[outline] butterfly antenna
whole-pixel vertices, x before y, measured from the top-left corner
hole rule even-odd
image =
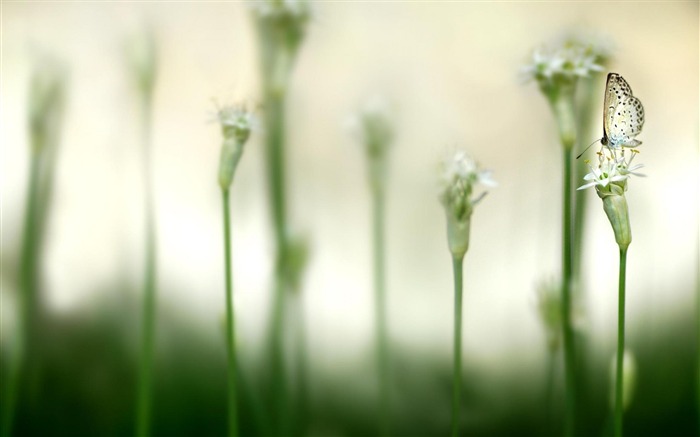
[[[576,158],[577,159],[579,159],[591,146],[600,141],[600,139],[597,139],[586,147]]]

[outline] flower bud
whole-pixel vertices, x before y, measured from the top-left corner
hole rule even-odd
[[[443,161],[441,168],[441,188],[439,198],[445,209],[447,221],[447,229],[448,245],[453,257],[459,258],[463,257],[469,247],[470,227],[470,221],[474,206],[482,200],[486,192],[473,197],[474,185],[479,184],[490,186],[497,185],[491,178],[491,172],[480,169],[477,163],[465,151],[457,151],[454,155]]]
[[[227,190],[231,185],[236,168],[243,152],[244,146],[250,135],[252,124],[252,115],[241,107],[226,107],[219,109],[217,115],[221,126],[224,139],[222,146],[220,157],[219,174],[219,184],[223,190]]]
[[[627,202],[622,188],[618,185],[610,184],[611,192],[601,192],[601,190],[597,190],[598,195],[602,198],[604,210],[613,228],[616,241],[621,250],[626,250],[631,242],[632,239]]]
[[[461,220],[455,217],[455,215],[447,213],[447,232],[448,246],[450,251],[455,258],[462,258],[468,250],[470,234],[470,214],[466,216],[466,218]]]

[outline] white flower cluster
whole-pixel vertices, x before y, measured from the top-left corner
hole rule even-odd
[[[221,125],[225,138],[233,137],[240,142],[246,142],[255,123],[254,115],[242,105],[233,105],[219,108],[216,115],[218,120]]]
[[[568,40],[546,47],[541,47],[533,51],[531,62],[521,68],[521,74],[526,81],[534,79],[538,81],[541,86],[546,86],[560,80],[569,81],[582,77],[587,77],[594,72],[599,72],[604,69],[598,62],[607,55],[598,52],[593,44],[585,44],[575,40]]]
[[[599,158],[599,162],[597,167],[590,165],[591,172],[585,175],[584,180],[588,182],[577,189],[580,190],[596,186],[597,190],[606,189],[610,189],[612,184],[618,185],[624,191],[627,187],[626,181],[633,175],[643,177],[644,175],[635,171],[643,167],[643,164],[631,165],[638,151],[633,148],[628,155],[624,149],[620,152],[604,148],[598,153]]]
[[[440,199],[447,210],[458,220],[468,218],[474,205],[480,201],[486,193],[481,193],[478,197],[472,198],[473,187],[477,184],[492,187],[498,185],[491,177],[492,171],[480,169],[476,161],[463,150],[458,150],[450,157],[442,162],[441,166],[440,183],[441,187]]]

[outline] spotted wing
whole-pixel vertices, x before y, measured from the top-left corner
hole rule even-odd
[[[610,138],[616,107],[633,96],[631,88],[621,75],[614,73],[609,73],[607,79],[605,92],[603,117],[604,139],[608,139]]]
[[[640,100],[633,96],[631,96],[616,105],[610,117],[610,126],[608,132],[608,137],[609,143],[612,148],[625,147],[634,147],[642,143],[634,138],[641,132],[644,122],[644,109]]]

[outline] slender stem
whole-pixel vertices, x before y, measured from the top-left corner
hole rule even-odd
[[[236,363],[235,340],[234,310],[231,262],[232,262],[231,247],[230,204],[229,189],[222,190],[224,231],[225,267],[226,299],[226,346],[228,362],[228,404],[229,436],[236,437],[238,433],[237,401],[236,388]]]
[[[275,402],[275,416],[279,434],[288,434],[287,382],[284,367],[284,357],[283,338],[286,292],[288,287],[286,275],[287,271],[287,228],[285,186],[284,143],[285,115],[284,117],[285,95],[282,91],[277,93],[268,90],[266,97],[265,123],[267,128],[266,145],[268,188],[270,192],[271,207],[276,247],[275,283],[273,298],[270,341],[272,368],[272,380]]]
[[[154,201],[152,177],[151,148],[151,100],[144,96],[142,107],[143,177],[144,177],[146,238],[145,243],[145,265],[143,289],[142,342],[137,407],[137,424],[136,434],[141,437],[145,437],[151,434],[152,382],[153,355],[155,331],[156,277],[156,247]]]
[[[562,227],[563,231],[562,258],[562,308],[563,336],[566,396],[565,423],[565,436],[571,436],[575,435],[575,414],[576,410],[575,377],[575,349],[573,331],[571,324],[571,299],[572,277],[572,195],[571,191],[572,167],[572,147],[563,147],[563,162],[564,166]]]
[[[615,388],[615,415],[614,428],[616,437],[621,437],[623,434],[623,367],[625,340],[625,293],[626,273],[627,249],[620,248],[619,278],[618,301],[618,330],[617,353]]]
[[[384,234],[385,212],[385,205],[383,191],[380,187],[375,186],[372,190],[373,212],[373,244],[374,276],[376,335],[377,359],[380,397],[379,402],[379,431],[381,436],[388,436],[390,432],[390,380],[388,334],[386,307],[385,253],[385,238]]]
[[[26,354],[32,354],[31,348],[37,346],[31,339],[35,337],[34,329],[38,321],[36,319],[38,310],[37,267],[39,224],[39,208],[41,161],[38,149],[39,145],[34,145],[31,149],[23,232],[22,240],[20,274],[20,321],[15,338],[15,344],[10,363],[9,374],[9,383],[4,387],[2,436],[6,437],[11,434],[21,379],[26,379],[27,373],[23,368],[27,362],[34,360],[27,360]]]
[[[545,406],[546,410],[545,415],[545,428],[548,435],[553,435],[555,432],[554,425],[552,422],[554,403],[555,378],[556,364],[556,359],[558,355],[555,350],[550,348],[548,354],[545,393]]]
[[[463,256],[453,256],[454,295],[454,333],[453,338],[454,342],[453,365],[453,385],[452,408],[452,437],[457,437],[459,434],[459,423],[460,401],[462,385],[461,358],[462,354],[461,350],[462,340],[462,301],[463,279]]]
[[[300,290],[296,290],[296,305],[297,341],[296,345],[297,349],[297,379],[298,383],[297,400],[297,418],[296,435],[303,436],[307,435],[308,409],[309,403],[308,380],[307,342],[306,335],[305,316],[303,296],[301,295]]]

